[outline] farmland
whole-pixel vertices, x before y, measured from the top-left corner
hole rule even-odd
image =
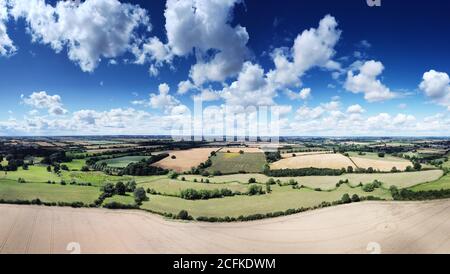
[[[93,187],[87,187],[66,185],[41,183],[26,183],[20,184],[16,181],[0,179],[0,199],[9,200],[28,200],[39,199],[43,202],[64,202],[68,203],[75,202],[82,202],[86,204],[94,203],[100,194],[99,188]]]
[[[219,171],[223,174],[230,174],[237,173],[241,172],[256,173],[262,172],[266,163],[265,157],[263,153],[242,153],[244,154],[229,152],[231,153],[225,153],[219,152],[215,156],[211,157],[212,162],[212,166],[207,169],[208,172],[212,174]]]
[[[434,243],[429,252],[441,251],[442,243],[449,243],[439,235],[446,235],[448,228],[439,226],[447,215],[448,200],[441,200],[450,197],[450,177],[446,155],[450,142],[436,141],[408,145],[408,141],[384,142],[373,140],[296,139],[277,145],[259,144],[155,141],[141,137],[134,139],[108,138],[103,141],[100,137],[91,140],[87,137],[79,140],[60,138],[44,140],[53,146],[40,147],[31,153],[26,145],[35,143],[33,139],[24,141],[19,138],[0,146],[1,165],[0,176],[0,212],[4,226],[0,226],[1,252],[50,252],[64,253],[66,241],[82,241],[85,252],[153,252],[202,250],[224,252],[224,245],[236,252],[310,252],[314,250],[321,252],[340,251],[338,244],[347,246],[344,252],[360,253],[362,240],[366,246],[368,240],[382,242],[386,253],[400,250],[412,252],[424,251],[424,247],[411,246],[406,249],[397,243],[405,244],[404,232],[416,236],[411,244]],[[33,235],[26,244],[21,235],[31,230]],[[15,228],[7,236],[5,232],[14,224]],[[302,241],[302,245],[292,244],[292,240]],[[281,233],[273,240],[274,233]]]
[[[153,165],[161,168],[173,170],[179,172],[189,171],[193,167],[195,167],[204,162],[208,159],[212,152],[219,150],[221,148],[195,148],[195,149],[175,151],[169,151],[169,157],[158,162]]]
[[[351,185],[355,186],[361,183],[365,184],[370,183],[376,180],[383,182],[385,187],[388,188],[393,185],[402,188],[435,181],[439,179],[444,173],[440,170],[428,170],[430,171],[425,171],[405,173],[392,173],[370,174],[346,174],[339,176],[316,176],[294,177],[290,177],[274,178],[284,183],[286,183],[291,180],[295,180],[301,185],[307,186],[311,188],[334,189],[336,185],[336,183],[342,180],[348,180]],[[263,174],[236,174],[232,175],[227,175],[208,178],[211,183],[229,183],[236,182],[244,184],[247,184],[250,178],[255,178],[258,183],[264,184],[271,178]],[[195,179],[199,181],[202,177],[194,175],[185,176],[188,181],[192,181]]]
[[[411,190],[418,191],[438,190],[443,189],[450,189],[450,176],[448,173],[447,175],[437,180],[431,182],[418,185],[411,187]]]
[[[343,155],[339,154],[314,154],[310,155],[306,155],[288,158],[286,158],[271,164],[271,169],[293,169],[314,167],[317,168],[328,168],[337,169],[346,168],[350,166],[356,168],[352,161],[347,157]]]
[[[225,147],[221,149],[220,152],[227,153],[227,152],[232,153],[238,153],[241,151],[243,151],[245,153],[260,153],[264,152],[259,148],[243,147]]]
[[[139,162],[140,161],[149,158],[145,156],[125,156],[127,157],[122,157],[105,160],[100,162],[101,163],[105,163],[108,165],[107,166],[115,168],[124,168],[128,166],[131,163]]]
[[[382,252],[387,254],[394,253],[448,253],[450,246],[448,234],[449,207],[449,201],[419,202],[421,203],[375,202],[359,203],[318,210],[314,214],[306,213],[283,217],[273,220],[264,220],[247,223],[220,224],[214,223],[175,223],[144,212],[108,211],[101,209],[48,208],[42,207],[7,205],[0,205],[0,216],[5,227],[11,227],[14,223],[16,229],[9,234],[6,229],[0,231],[0,241],[5,243],[0,250],[1,253],[48,253],[67,254],[67,242],[79,242],[84,253],[151,253],[155,254],[166,253],[176,254],[199,253],[217,254],[228,253],[250,254],[257,253],[265,254],[270,253],[352,253],[367,254],[367,243],[376,242],[382,246]],[[28,245],[22,235],[31,235]]]
[[[129,140],[71,140],[77,147],[63,153],[68,140],[61,139],[45,141],[55,145],[65,145],[61,147],[42,148],[43,153],[35,155],[17,154],[24,158],[23,163],[10,153],[4,152],[2,162],[5,169],[0,174],[0,199],[11,201],[15,200],[70,203],[80,202],[85,206],[92,205],[100,207],[116,202],[129,208],[137,206],[133,191],[137,188],[143,188],[148,198],[139,204],[140,209],[175,218],[180,211],[186,210],[193,219],[212,218],[235,218],[255,215],[270,216],[275,212],[296,212],[301,209],[306,210],[343,203],[346,194],[355,200],[368,199],[392,200],[391,186],[401,189],[406,188],[415,191],[449,189],[448,175],[443,176],[444,171],[431,160],[409,160],[395,156],[404,154],[385,151],[386,145],[373,146],[373,142],[358,142],[356,151],[354,142],[333,140],[316,140],[303,144],[291,142],[273,147],[278,152],[262,153],[267,144],[259,146],[254,143],[250,145],[218,146],[206,143],[199,144],[152,141],[143,139]],[[274,174],[270,171],[309,170],[312,166],[318,169],[307,175]],[[136,183],[135,187],[118,194],[115,189],[119,181],[125,184]],[[402,170],[406,165],[411,167],[407,172],[391,172],[393,165]],[[151,155],[168,155],[168,157],[149,162]],[[95,147],[104,151],[92,157],[89,151]],[[105,186],[115,191],[98,200],[105,191]],[[391,150],[409,150],[408,146],[392,146]],[[14,163],[19,163],[16,169],[10,169],[10,162],[6,160],[6,156]],[[108,151],[114,147],[127,148],[131,151]],[[14,144],[5,146],[6,150],[22,142],[17,139]],[[322,174],[322,169],[332,170],[332,174]],[[433,150],[445,151],[444,147]],[[128,169],[130,173],[119,172]],[[373,170],[368,172],[370,166]]]
[[[188,208],[190,214],[194,217],[204,216],[207,217],[221,217],[225,216],[236,217],[243,215],[261,214],[279,211],[283,211],[294,208],[309,207],[317,206],[323,202],[331,202],[340,200],[343,194],[347,193],[351,195],[356,194],[360,196],[368,195],[359,188],[353,189],[347,186],[341,186],[338,190],[329,192],[316,191],[307,189],[295,190],[289,187],[282,187],[274,186],[271,194],[256,196],[241,196],[229,197],[218,199],[192,201],[181,199],[176,197],[160,196],[151,196],[149,201],[143,203],[142,208],[157,212],[168,212],[176,215],[180,210]],[[370,195],[375,195],[383,198],[390,199],[389,191],[380,189]]]

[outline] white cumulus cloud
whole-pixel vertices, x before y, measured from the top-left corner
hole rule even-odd
[[[397,95],[393,92],[380,81],[377,77],[381,74],[384,69],[383,63],[372,60],[366,62],[358,67],[359,73],[355,75],[352,70],[348,72],[346,81],[344,87],[348,90],[354,93],[363,93],[364,97],[367,101],[372,102],[383,101],[395,98]]]
[[[136,31],[139,27],[143,26],[150,30],[151,25],[146,11],[138,6],[126,3],[122,3],[117,0],[89,0],[76,4],[71,1],[58,1],[56,5],[46,4],[44,0],[9,0],[12,7],[10,13],[16,20],[21,18],[25,20],[33,41],[49,45],[58,53],[67,48],[69,59],[77,63],[83,71],[92,72],[98,65],[102,58],[115,58],[131,50],[133,45],[138,39]]]
[[[0,56],[9,56],[15,53],[17,49],[16,48],[13,42],[10,38],[7,32],[6,22],[8,19],[8,11],[7,4],[6,0],[0,0]]]
[[[27,97],[22,96],[22,102],[27,105],[31,106],[38,109],[47,109],[49,114],[58,115],[63,115],[67,113],[67,110],[63,108],[61,97],[58,95],[48,95],[46,91],[41,91],[39,92],[34,92]]]
[[[356,105],[349,106],[347,109],[347,113],[354,114],[360,114],[365,112],[365,109],[361,106],[358,104],[354,104]]]
[[[450,79],[448,74],[444,72],[440,72],[433,70],[431,70],[423,74],[423,80],[418,87],[424,92],[426,96],[430,97],[433,101],[441,105],[446,106],[450,111]]]
[[[330,15],[326,15],[319,23],[319,27],[306,30],[299,34],[295,40],[293,47],[288,50],[279,48],[274,51],[273,56],[273,60],[275,64],[275,69],[269,72],[268,77],[274,82],[280,85],[286,86],[295,85],[301,85],[300,78],[308,70],[315,67],[319,67],[331,70],[340,70],[340,64],[332,60],[335,54],[334,47],[340,38],[341,32],[338,28],[338,24],[335,18]]]
[[[228,77],[235,75],[240,71],[247,55],[248,50],[246,46],[249,38],[248,34],[245,28],[239,25],[232,27],[230,23],[233,8],[240,0],[168,0],[166,6],[165,14],[166,20],[166,27],[168,42],[173,54],[180,56],[186,56],[195,52],[197,63],[191,67],[190,76],[197,86],[209,81],[223,81]]]

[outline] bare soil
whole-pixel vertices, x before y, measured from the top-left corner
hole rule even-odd
[[[158,216],[138,211],[112,211],[101,209],[81,209],[10,205],[0,205],[0,253],[71,253],[66,248],[72,243],[79,244],[81,253],[263,253],[396,253],[450,253],[450,200],[428,202],[367,202],[340,206],[284,217],[252,222],[222,224],[193,222],[189,223],[165,220]]]

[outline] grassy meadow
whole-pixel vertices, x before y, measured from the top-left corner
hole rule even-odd
[[[134,163],[139,162],[144,159],[148,159],[148,157],[146,156],[127,156],[123,157],[105,160],[100,162],[100,163],[105,162],[109,167],[118,168],[123,168],[127,167],[130,163]]]
[[[0,179],[0,199],[9,200],[28,200],[39,199],[44,202],[82,202],[86,204],[92,203],[100,196],[100,190],[96,187],[78,186],[54,184],[40,183],[18,183],[17,181]]]
[[[151,210],[157,212],[168,212],[176,215],[180,210],[187,209],[189,213],[194,217],[202,216],[211,217],[222,217],[226,216],[235,217],[242,215],[260,214],[287,210],[287,209],[316,206],[324,201],[331,202],[339,200],[346,193],[351,195],[356,194],[363,196],[373,195],[379,197],[387,199],[391,199],[389,191],[382,189],[378,189],[372,193],[366,193],[360,188],[353,188],[343,185],[337,190],[329,192],[322,192],[305,189],[295,190],[288,186],[285,187],[273,186],[273,192],[269,194],[256,196],[237,196],[218,199],[190,201],[174,197],[151,195],[149,202],[144,202],[141,208]],[[123,201],[123,197],[118,198]]]

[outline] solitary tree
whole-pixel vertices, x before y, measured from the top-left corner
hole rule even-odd
[[[182,220],[187,220],[189,219],[189,215],[187,211],[186,210],[182,210],[178,213],[177,217]]]
[[[148,197],[147,197],[145,189],[142,187],[138,187],[140,188],[136,188],[134,192],[134,198],[136,203],[138,204],[142,204],[143,201],[148,201]]]
[[[420,170],[422,169],[422,165],[418,162],[414,163],[414,169],[419,171]]]

